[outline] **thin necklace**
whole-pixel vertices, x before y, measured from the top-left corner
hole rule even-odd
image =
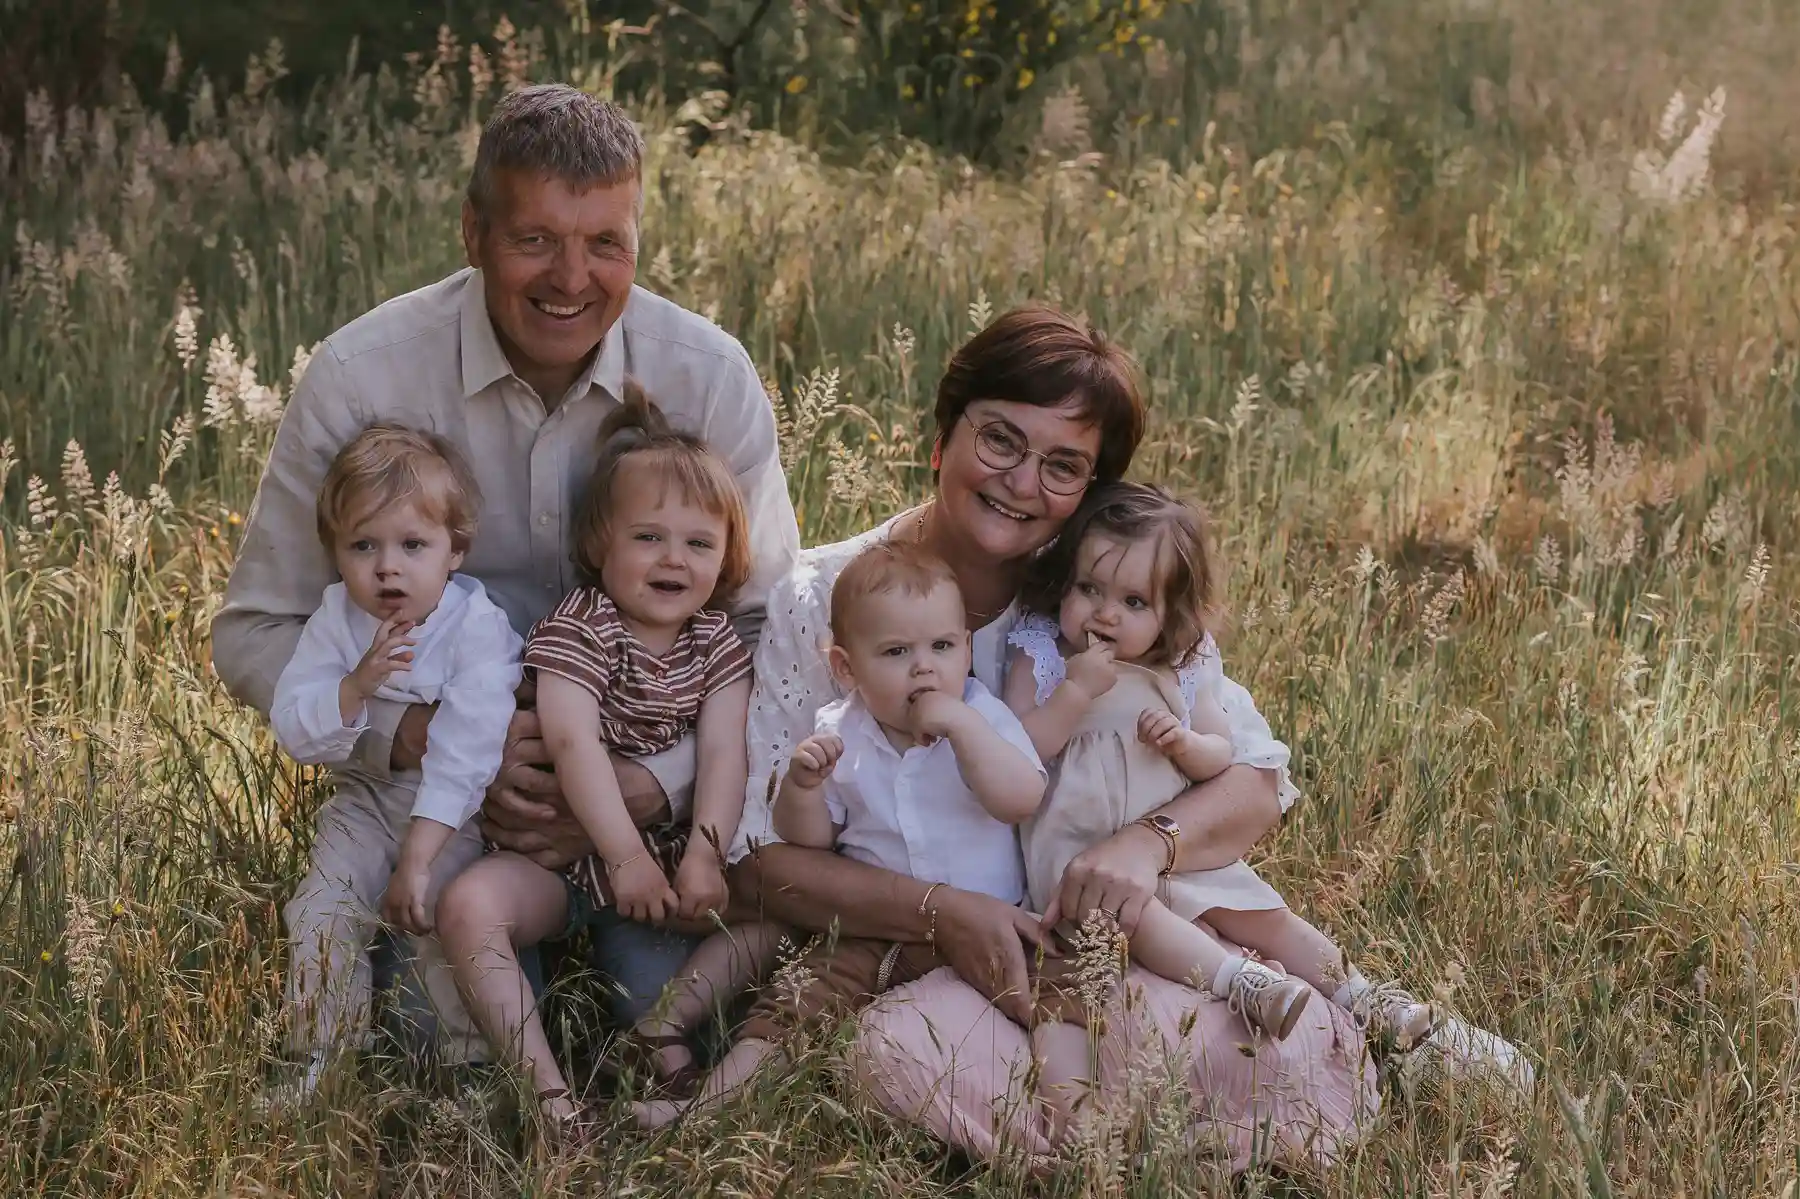
[[[921,505],[912,523],[916,527],[915,541],[924,544],[926,531],[926,517],[929,510],[934,507],[935,501],[929,501]],[[985,612],[964,605],[966,615],[976,618],[984,626],[1006,610],[1004,605],[1000,610]]]

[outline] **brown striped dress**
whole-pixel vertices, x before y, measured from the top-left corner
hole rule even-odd
[[[538,672],[547,672],[571,681],[590,693],[598,703],[601,738],[611,750],[639,758],[666,751],[694,731],[703,702],[715,692],[751,674],[751,658],[723,611],[703,610],[687,621],[668,653],[657,657],[626,628],[612,600],[597,587],[581,587],[570,593],[529,633],[522,659],[526,678],[535,680]],[[685,822],[644,829],[646,844],[671,876],[685,848],[690,826]],[[566,875],[601,907],[612,905],[604,868],[595,854],[569,867]]]

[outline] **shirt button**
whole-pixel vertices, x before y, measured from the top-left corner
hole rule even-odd
[[[550,513],[546,512],[541,512],[537,518],[537,524],[541,527],[545,527],[549,525],[552,518]]]

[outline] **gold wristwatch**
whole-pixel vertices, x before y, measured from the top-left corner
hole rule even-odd
[[[1166,877],[1172,873],[1176,863],[1178,839],[1181,833],[1180,825],[1171,818],[1160,813],[1153,813],[1138,819],[1135,823],[1150,829],[1159,835],[1165,843],[1167,853],[1165,865],[1159,872],[1159,877]]]

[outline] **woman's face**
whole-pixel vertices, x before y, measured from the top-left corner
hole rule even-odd
[[[1051,542],[1078,505],[1083,494],[1060,495],[1042,486],[1039,455],[1081,455],[1090,468],[1100,452],[1099,428],[1078,416],[1075,404],[1049,408],[996,399],[972,402],[944,438],[938,485],[938,515],[959,538],[998,562],[1013,562],[1029,556]],[[996,470],[983,462],[976,449],[976,428],[993,421],[1003,422],[1016,439],[1035,451],[1009,470]]]

